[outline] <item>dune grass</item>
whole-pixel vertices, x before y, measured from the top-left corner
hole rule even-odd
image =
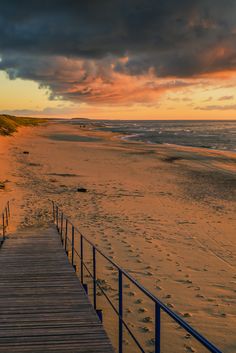
[[[35,126],[43,123],[47,121],[46,119],[33,118],[27,117],[19,117],[8,115],[0,115],[0,135],[3,135],[8,136],[13,134],[21,126]]]

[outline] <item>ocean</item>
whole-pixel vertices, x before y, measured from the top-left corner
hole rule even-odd
[[[183,120],[175,121],[171,120],[167,121],[132,120],[114,120],[89,120],[89,122],[99,130],[116,132],[123,135],[122,139],[145,142],[151,144],[175,144],[185,146],[200,147],[204,148],[221,150],[236,151],[236,121],[217,121]]]

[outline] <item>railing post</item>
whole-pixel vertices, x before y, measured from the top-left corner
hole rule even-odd
[[[59,232],[59,228],[58,223],[59,219],[58,221],[59,214],[59,210],[57,205],[56,208],[56,224],[58,232]]]
[[[72,241],[71,245],[72,249],[72,255],[70,256],[72,256],[71,260],[72,264],[73,267],[74,265],[74,226],[72,226]]]
[[[9,224],[8,219],[8,214],[7,207],[5,207],[5,211],[6,223],[7,228]]]
[[[118,276],[119,276],[118,280],[119,284],[119,331],[118,352],[121,353],[123,352],[123,283],[122,272],[119,268]]]
[[[160,353],[161,351],[161,310],[160,306],[156,301],[155,306],[155,353]]]
[[[81,233],[80,240],[80,266],[81,264],[80,268],[81,272],[81,277],[80,275],[81,279],[81,283],[83,284],[83,237]]]
[[[8,213],[9,219],[11,215],[10,210],[10,203],[8,200],[7,205]]]
[[[61,212],[61,230],[60,235],[61,233],[61,240],[63,244],[63,212]]]
[[[3,211],[2,216],[2,226],[3,232],[2,230],[3,234],[3,240],[5,240],[5,216]]]
[[[65,245],[64,243],[65,247],[65,251],[67,251],[67,243],[68,229],[68,220],[66,217],[65,235],[65,240],[64,241]]]
[[[52,201],[53,215],[53,222],[55,225],[55,205],[54,201]]]
[[[96,286],[96,280],[97,282],[96,275],[96,249],[93,245],[93,297],[94,305],[94,309],[97,310],[96,289],[97,289]]]

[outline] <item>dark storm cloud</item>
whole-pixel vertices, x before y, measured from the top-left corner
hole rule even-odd
[[[56,95],[61,94],[57,90],[59,78],[55,79],[55,75],[62,69],[55,58],[68,58],[74,60],[89,60],[98,61],[95,71],[101,76],[103,81],[108,79],[106,73],[107,63],[112,61],[112,72],[135,76],[145,74],[151,70],[158,77],[174,76],[179,77],[190,77],[208,73],[236,68],[236,0],[145,0],[90,0],[86,1],[58,0],[39,1],[29,0],[0,0],[0,54],[2,58],[0,62],[0,69],[7,71],[11,78],[21,77],[31,79],[51,88]],[[93,69],[89,63],[87,70],[86,63],[75,78],[79,83],[90,75],[94,76]],[[64,89],[71,84],[71,77],[66,83],[66,71],[61,78],[65,80]],[[128,60],[122,61],[117,59],[126,56]],[[102,60],[104,60],[104,69],[102,69]]]
[[[232,67],[236,66],[236,0],[230,0],[158,0],[135,0],[113,0],[75,1],[67,0],[35,1],[23,0],[7,1],[1,0],[0,13],[0,51],[15,51],[45,55],[57,55],[81,57],[98,58],[111,54],[119,56],[129,54],[131,58],[124,67],[116,67],[120,70],[126,70],[134,74],[142,72],[153,66],[159,75],[164,76],[168,75],[187,76],[199,73]],[[225,55],[215,53],[216,57],[205,63],[202,57],[206,60],[204,51],[212,51],[214,57],[214,50],[220,46],[225,47]]]

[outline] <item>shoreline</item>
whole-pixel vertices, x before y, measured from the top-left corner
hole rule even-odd
[[[145,145],[162,146],[177,148],[182,148],[188,150],[189,148],[189,150],[193,149],[202,150],[203,152],[207,150],[208,151],[224,153],[232,153],[236,154],[236,150],[230,150],[226,149],[224,150],[220,149],[216,149],[208,147],[203,147],[191,145],[183,145],[171,143],[157,143],[149,141],[135,140],[130,140],[129,138],[133,136],[136,136],[136,134],[134,135],[127,135],[129,136],[123,135],[119,135],[118,138],[120,138],[122,141],[145,144]]]
[[[140,134],[133,134],[129,135],[123,135],[117,136],[123,141],[138,143],[142,143],[147,145],[151,145],[158,146],[160,145],[173,147],[180,148],[199,149],[212,151],[224,153],[224,152],[228,153],[227,152],[236,154],[236,148],[235,150],[223,149],[224,150],[215,148],[201,146],[187,145],[176,144],[172,143],[162,142],[158,143],[150,141],[134,140],[130,139],[130,137],[138,136]]]
[[[235,195],[231,186],[235,179],[230,177],[235,173],[233,168],[229,175],[224,171],[229,167],[231,157],[215,151],[196,151],[162,145],[152,146],[135,142],[123,142],[116,139],[113,134],[83,129],[58,123],[22,130],[13,137],[8,145],[8,153],[0,155],[1,162],[9,165],[5,172],[10,181],[8,195],[14,195],[14,215],[16,227],[46,227],[50,213],[48,198],[52,198],[60,204],[74,223],[90,239],[165,303],[182,316],[195,328],[227,353],[232,353],[235,346],[233,328],[236,322],[235,304],[236,300],[235,276],[236,258],[235,223]],[[147,328],[145,344],[150,343],[153,335],[152,323],[144,320],[151,315],[149,305],[133,287],[125,289],[127,316],[134,324],[134,330],[141,332]],[[105,280],[108,293],[112,296],[116,283],[111,269],[106,268],[104,272],[99,272],[99,278]],[[80,141],[68,140],[71,135],[101,138],[98,140]],[[85,187],[88,191],[83,194],[76,192],[78,187]],[[183,344],[188,343],[195,350],[195,344],[181,337]],[[112,321],[106,317],[105,326],[113,326]],[[67,137],[63,140],[52,139],[52,136]],[[169,344],[163,337],[165,347]],[[100,305],[105,305],[100,297]],[[232,165],[236,164],[233,157]],[[29,155],[22,152],[29,151]],[[140,305],[135,302],[141,300]]]
[[[159,147],[165,149],[171,153],[177,153],[185,152],[191,154],[208,154],[214,157],[219,157],[232,159],[232,164],[236,163],[236,151],[227,150],[213,149],[204,147],[190,146],[182,145],[167,143],[147,143],[149,142],[138,140],[140,141],[133,140],[129,140],[126,135],[122,135],[119,133],[111,131],[104,131],[98,130],[93,127],[90,129],[86,130],[86,128],[82,128],[84,132],[88,131],[89,132],[94,131],[96,137],[100,132],[104,133],[103,137],[106,137],[111,140],[124,142],[131,145],[138,145],[149,148],[150,147],[158,148]],[[222,172],[232,174],[233,176],[236,175],[236,164],[233,165],[233,169],[228,166],[223,166],[226,167],[222,169]],[[105,135],[107,132],[107,136]]]
[[[164,142],[162,143],[157,143],[149,141],[136,140],[128,139],[133,136],[137,136],[140,134],[130,134],[126,135],[124,132],[122,135],[122,133],[110,130],[101,130],[95,126],[91,125],[90,127],[88,124],[89,128],[85,127],[80,131],[89,132],[93,131],[96,133],[103,133],[109,135],[113,135],[114,139],[124,141],[128,143],[141,144],[147,145],[148,146],[152,145],[157,147],[158,146],[163,146],[189,150],[202,150],[202,152],[208,151],[211,152],[226,154],[232,154],[230,153],[236,154],[236,150],[220,149],[216,149],[208,147],[189,145],[183,145],[171,143]],[[78,125],[74,125],[75,127]]]
[[[138,132],[129,132],[131,131],[125,132],[126,131],[121,132],[117,132],[116,129],[119,125],[118,126],[114,125],[115,126],[109,128],[102,125],[100,126],[93,122],[92,121],[90,126],[95,130],[100,131],[111,132],[119,134],[121,139],[126,141],[135,142],[141,142],[146,144],[157,145],[163,145],[161,144],[167,145],[187,147],[194,148],[199,148],[216,151],[229,152],[236,153],[235,145],[231,150],[229,147],[225,146],[225,148],[218,148],[214,146],[205,146],[203,141],[202,145],[188,144],[181,144],[169,142],[161,141],[162,142],[157,142],[150,140],[140,139],[134,140],[132,139],[141,136],[146,136],[146,132],[152,131],[158,133],[158,131],[154,129],[149,130],[145,130]],[[153,120],[147,121],[149,120],[138,120],[134,121],[128,120],[124,120],[124,123],[139,122],[153,122]],[[190,124],[196,122],[203,122],[200,120],[188,120],[187,122]],[[163,123],[167,121],[161,120],[154,120],[154,122]],[[186,122],[186,120],[173,120],[173,122]],[[224,123],[224,119],[219,121],[217,120],[215,122],[219,122]],[[232,120],[227,120],[227,122],[234,122],[233,118]],[[215,120],[209,120],[208,123]],[[182,136],[183,140],[186,137]],[[117,121],[121,123],[121,120]],[[166,122],[172,122],[170,120]],[[175,133],[173,130],[173,136]],[[165,131],[162,133],[165,134]],[[217,134],[215,137],[217,138]],[[199,137],[200,139],[200,134]]]

